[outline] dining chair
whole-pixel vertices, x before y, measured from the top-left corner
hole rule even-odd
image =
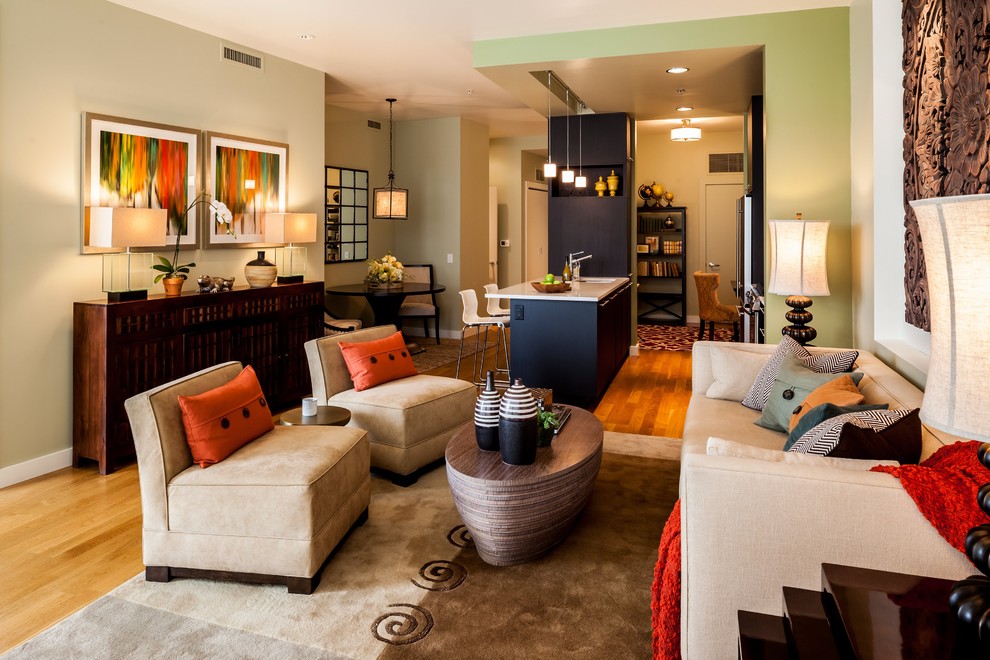
[[[352,332],[362,328],[362,321],[358,319],[349,319],[337,317],[330,310],[325,308],[324,311],[324,325],[325,335],[327,336]]]
[[[402,303],[399,309],[398,316],[400,321],[405,318],[422,318],[425,338],[429,338],[429,318],[433,317],[436,343],[440,343],[439,327],[440,319],[440,313],[435,294],[408,295]],[[415,283],[427,283],[432,287],[434,283],[434,269],[432,264],[425,264],[421,265],[404,265],[404,271],[409,280]]]

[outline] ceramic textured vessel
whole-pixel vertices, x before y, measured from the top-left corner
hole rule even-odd
[[[524,386],[518,377],[502,397],[499,410],[499,447],[503,462],[512,465],[529,465],[535,461],[537,444],[537,404],[529,389]]]
[[[180,296],[186,278],[182,277],[177,277],[175,278],[164,278],[162,281],[166,297],[171,297]]]
[[[597,181],[594,186],[598,196],[600,197],[604,196],[604,193],[607,188],[607,185],[602,176],[599,176]]]
[[[248,283],[252,288],[263,288],[271,286],[275,280],[277,275],[277,266],[265,258],[265,251],[258,251],[257,258],[247,263],[245,267],[245,276]]]
[[[486,376],[485,390],[477,398],[475,409],[475,433],[477,443],[480,449],[488,451],[497,451],[499,447],[499,423],[500,397],[494,385],[494,371],[488,370]]]
[[[618,189],[619,183],[619,177],[616,175],[614,170],[612,170],[610,175],[607,178],[607,185],[609,192],[609,196],[615,196]]]

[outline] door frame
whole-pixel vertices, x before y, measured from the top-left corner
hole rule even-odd
[[[744,173],[730,173],[708,174],[701,177],[699,183],[699,238],[696,242],[698,246],[696,256],[697,262],[700,270],[707,272],[707,261],[706,257],[707,251],[707,185],[740,185],[743,189],[740,194],[740,198],[745,190]],[[692,276],[688,283],[688,288],[696,301],[697,299],[697,292]],[[689,320],[696,322],[701,321],[696,317]]]
[[[528,190],[531,189],[541,191],[547,194],[547,204],[549,201],[549,187],[546,182],[532,181],[526,180],[523,184],[523,211],[521,239],[521,262],[522,280],[527,282],[528,256],[528,244],[529,213]]]

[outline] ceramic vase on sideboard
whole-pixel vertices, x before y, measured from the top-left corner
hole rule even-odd
[[[265,251],[257,251],[257,258],[248,262],[245,267],[245,276],[248,283],[252,288],[263,288],[271,286],[275,280],[277,275],[277,266],[265,258]]]
[[[494,372],[490,370],[486,374],[485,389],[477,399],[475,409],[475,431],[477,443],[480,449],[488,451],[499,451],[499,421],[500,398],[494,384]]]

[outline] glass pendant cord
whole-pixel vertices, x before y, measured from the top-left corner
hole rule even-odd
[[[547,128],[548,136],[548,156],[547,160],[548,164],[552,162],[551,114],[551,100],[552,90],[551,71],[547,69],[547,74],[548,80],[547,84],[548,92],[548,107],[547,122],[548,130]]]
[[[570,170],[569,159],[569,88],[565,92],[566,97],[565,106],[566,138],[565,147],[566,145],[566,170]]]
[[[388,176],[388,186],[390,189],[394,188],[393,152],[393,103],[397,100],[390,98],[385,100],[387,100],[389,104],[389,156],[390,158]]]
[[[579,162],[578,177],[576,180],[576,187],[586,187],[587,183],[583,173],[583,115],[585,107],[584,103],[582,102],[579,107]]]

